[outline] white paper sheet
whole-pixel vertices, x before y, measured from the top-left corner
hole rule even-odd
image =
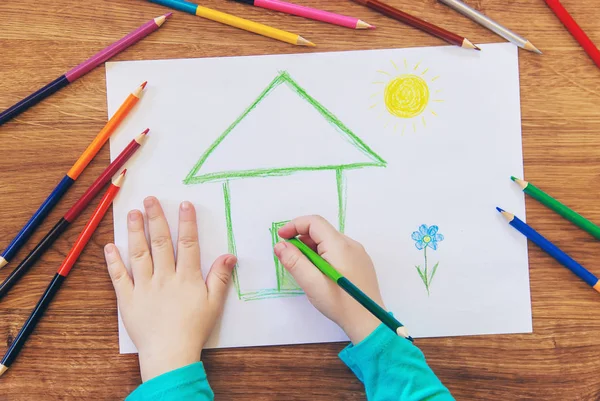
[[[126,96],[141,81],[148,80],[145,96],[111,142],[112,158],[141,130],[150,127],[149,140],[129,164],[128,178],[114,205],[115,241],[123,255],[127,255],[126,212],[141,207],[143,198],[155,194],[164,206],[175,239],[178,204],[185,199],[194,202],[198,212],[203,268],[206,273],[216,257],[228,251],[232,237],[239,258],[238,285],[231,287],[222,319],[207,347],[229,347],[338,341],[347,339],[342,331],[317,312],[273,260],[271,228],[302,214],[321,214],[335,224],[345,223],[345,233],[363,243],[374,259],[385,303],[416,337],[447,336],[523,332],[532,331],[526,239],[509,227],[495,209],[498,205],[524,218],[524,194],[509,180],[510,175],[523,176],[517,48],[510,44],[483,45],[481,52],[445,47],[290,55],[107,63],[108,110],[111,115]],[[120,323],[120,352],[135,352],[135,348]],[[428,267],[426,280],[415,268],[424,269],[426,255]],[[411,238],[423,223],[430,229]],[[227,214],[233,228],[228,236]],[[428,278],[439,261],[434,278]]]

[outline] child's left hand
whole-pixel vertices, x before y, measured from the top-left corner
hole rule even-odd
[[[105,255],[109,271],[115,290],[122,319],[129,335],[138,349],[141,375],[144,382],[163,373],[200,361],[202,348],[209,337],[223,308],[229,281],[237,259],[232,255],[223,255],[215,261],[205,282],[202,276],[195,209],[190,202],[183,202],[180,207],[179,222],[179,237],[177,243],[177,262],[168,225],[158,200],[152,196],[144,200],[151,243],[149,248],[144,231],[144,220],[140,211],[131,211],[128,216],[129,248],[132,276],[128,273],[115,245],[109,243],[105,248]]]

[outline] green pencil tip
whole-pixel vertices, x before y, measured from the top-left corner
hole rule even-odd
[[[518,179],[516,177],[512,176],[510,177],[512,181],[516,181]]]

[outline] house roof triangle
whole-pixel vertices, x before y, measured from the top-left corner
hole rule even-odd
[[[287,175],[298,171],[331,170],[350,169],[370,166],[377,167],[385,166],[386,162],[317,100],[312,97],[290,77],[288,73],[284,71],[279,73],[252,103],[205,151],[183,181],[186,185],[237,178],[261,176]],[[253,154],[250,161],[231,157],[215,156],[219,148],[228,147],[228,154],[233,153],[236,146],[245,150],[251,149]],[[287,94],[275,94],[282,83],[297,96],[291,97]],[[269,102],[269,107],[277,108],[279,112],[267,111],[258,111],[260,106]],[[258,147],[252,136],[262,135],[262,146]],[[335,139],[323,132],[333,130],[338,133]],[[280,102],[294,102],[293,106],[282,108]],[[350,148],[341,152],[331,148],[341,146]],[[265,121],[269,121],[270,127],[263,129]],[[308,124],[312,129],[303,129],[302,124]],[[237,144],[230,143],[237,136]]]

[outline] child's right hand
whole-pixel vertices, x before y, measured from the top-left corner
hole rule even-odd
[[[322,313],[341,327],[353,343],[357,344],[369,335],[381,322],[330,279],[324,275],[293,245],[281,241],[274,248],[275,254],[305,292],[313,305]],[[384,307],[372,261],[361,244],[342,234],[321,216],[305,216],[294,219],[277,231],[280,237],[288,239],[297,236],[321,256],[382,307]]]

